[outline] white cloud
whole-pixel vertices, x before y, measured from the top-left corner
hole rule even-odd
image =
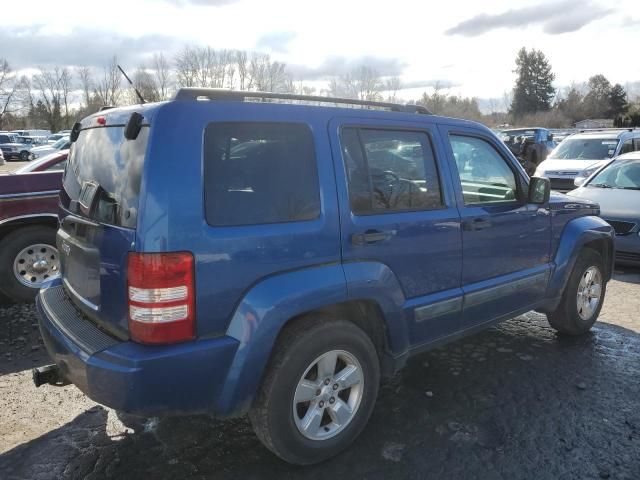
[[[636,0],[594,0],[577,3],[573,0],[556,1],[526,0],[515,5],[513,0],[464,1],[444,3],[397,0],[393,2],[370,0],[272,0],[268,2],[261,0],[111,0],[107,7],[82,0],[59,0],[55,10],[64,14],[52,14],[51,2],[43,0],[30,0],[28,15],[11,16],[11,29],[26,31],[21,48],[18,36],[7,40],[8,25],[0,33],[3,56],[16,65],[36,65],[48,59],[53,63],[83,61],[101,65],[113,54],[118,54],[129,68],[134,68],[141,58],[155,50],[171,54],[185,44],[205,44],[217,48],[259,49],[269,52],[277,60],[287,62],[299,76],[318,77],[368,60],[388,75],[399,74],[413,90],[425,88],[435,80],[451,85],[450,92],[482,97],[499,97],[513,86],[515,54],[522,46],[541,49],[549,57],[559,85],[586,80],[591,74],[604,73],[613,82],[623,83],[640,80],[640,71],[634,68],[632,46],[640,42],[640,30],[632,26],[638,18]],[[475,18],[486,18],[495,23],[511,11],[517,12],[506,16],[510,23],[472,37],[445,33]]]

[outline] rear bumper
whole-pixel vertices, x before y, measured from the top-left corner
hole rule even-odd
[[[70,321],[66,305],[55,303],[53,293],[59,293],[62,286],[58,279],[42,290],[36,298],[40,329],[47,351],[64,376],[94,401],[118,410],[141,415],[167,415],[205,413],[216,414],[216,405],[238,346],[238,341],[228,336],[166,346],[147,346],[128,341],[121,341],[108,337],[87,320]]]

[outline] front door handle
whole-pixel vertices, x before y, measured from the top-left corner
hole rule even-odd
[[[463,229],[466,231],[477,231],[486,229],[491,227],[492,223],[490,219],[482,217],[478,217],[471,220],[466,220],[468,221],[463,222]]]
[[[371,244],[382,242],[397,234],[396,230],[387,230],[383,231],[379,230],[368,230],[363,233],[353,234],[351,237],[351,241],[353,245],[357,245],[361,246]]]

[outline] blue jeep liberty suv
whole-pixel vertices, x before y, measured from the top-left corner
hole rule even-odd
[[[562,334],[581,335],[592,327],[601,309],[614,258],[613,229],[598,217],[599,205],[553,193],[546,178],[529,178],[511,152],[490,130],[474,122],[433,116],[422,107],[331,98],[182,88],[173,101],[104,110],[75,125],[63,186],[57,243],[61,258],[61,277],[46,284],[37,297],[41,333],[54,364],[34,371],[35,385],[72,383],[94,400],[117,410],[145,416],[206,413],[222,418],[248,414],[258,438],[274,453],[290,463],[311,465],[344,450],[364,429],[375,403],[381,378],[395,374],[410,356],[534,309],[547,314],[551,326]]]

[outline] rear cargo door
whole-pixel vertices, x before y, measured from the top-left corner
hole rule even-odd
[[[61,253],[61,272],[65,290],[76,306],[98,325],[120,338],[128,338],[126,267],[127,255],[134,245],[140,187],[149,131],[146,125],[135,140],[125,140],[123,124],[85,129],[81,131],[77,140],[72,146],[61,192],[62,216],[57,238],[58,249]]]

